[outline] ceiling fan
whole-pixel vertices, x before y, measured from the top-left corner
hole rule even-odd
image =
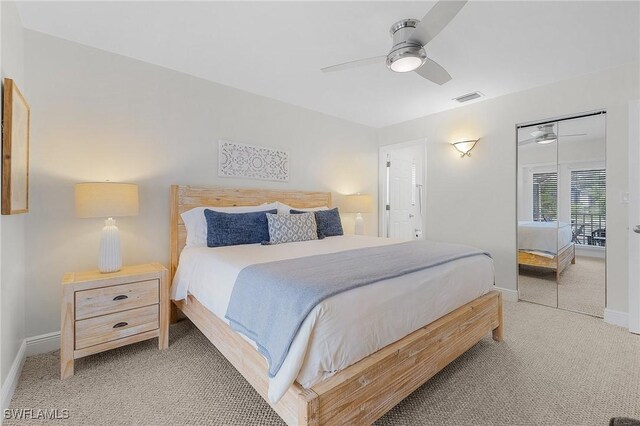
[[[518,143],[520,146],[525,145],[532,143],[545,144],[549,144],[557,141],[558,136],[553,130],[554,124],[552,123],[537,126],[538,130],[536,130],[530,133],[532,138],[520,141]],[[586,136],[586,133],[580,133],[582,134],[561,135],[561,137],[567,137]]]
[[[320,69],[324,72],[333,72],[361,66],[384,62],[390,70],[401,73],[414,71],[421,76],[437,84],[441,85],[452,79],[449,73],[440,65],[427,57],[424,47],[444,29],[464,6],[468,1],[447,1],[441,0],[432,7],[422,20],[412,19],[403,19],[393,24],[390,29],[390,33],[393,39],[393,45],[389,53],[385,56],[379,56],[347,62]]]

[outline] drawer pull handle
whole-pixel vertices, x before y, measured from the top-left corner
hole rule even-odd
[[[114,296],[113,301],[115,301],[124,300],[128,298],[128,296],[124,295],[119,295],[115,297]]]
[[[113,327],[114,328],[118,328],[123,327],[128,325],[128,323],[126,322],[118,322],[120,323],[116,323]]]

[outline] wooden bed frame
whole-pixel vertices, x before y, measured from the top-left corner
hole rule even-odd
[[[310,426],[329,425],[367,425],[374,422],[433,376],[491,332],[495,341],[503,341],[503,318],[501,292],[491,291],[341,371],[307,390],[295,382],[278,403],[271,406],[288,425]],[[186,230],[179,214],[197,206],[242,206],[278,201],[300,208],[331,206],[331,194],[320,192],[232,189],[213,187],[207,188],[175,185],[171,187],[170,276],[174,277],[180,253],[185,244]],[[184,313],[232,364],[268,403],[268,367],[264,358],[244,339],[189,294],[188,301],[174,301],[174,306]]]
[[[518,253],[518,264],[520,265],[556,271],[556,278],[559,279],[561,272],[570,264],[576,264],[575,243],[571,242],[559,251],[558,255],[551,257],[540,255],[530,252],[519,250]]]

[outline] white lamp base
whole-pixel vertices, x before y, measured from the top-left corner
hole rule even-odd
[[[122,259],[121,255],[119,231],[113,218],[105,219],[105,225],[102,230],[98,266],[101,273],[105,273],[116,272],[120,270],[122,266]]]
[[[362,216],[361,213],[357,213],[355,219],[355,235],[363,235],[364,233],[364,221]]]

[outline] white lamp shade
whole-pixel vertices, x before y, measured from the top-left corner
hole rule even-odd
[[[124,183],[102,182],[89,182],[75,184],[75,203],[76,215],[81,218],[93,218],[100,217],[104,218],[124,216],[136,216],[138,213],[138,186],[134,184]]]
[[[349,195],[346,197],[345,208],[345,212],[350,213],[370,213],[372,210],[372,198],[370,195],[362,194],[355,194],[353,195]]]

